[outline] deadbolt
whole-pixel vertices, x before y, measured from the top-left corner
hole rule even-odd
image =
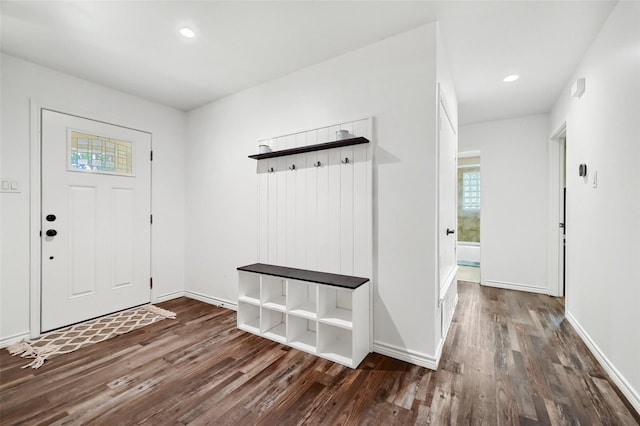
[[[56,216],[52,214],[46,216],[46,220],[49,222],[52,222],[56,220]]]

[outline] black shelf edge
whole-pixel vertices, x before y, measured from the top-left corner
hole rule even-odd
[[[269,152],[268,153],[258,154],[247,156],[250,158],[258,160],[263,159],[304,153],[347,146],[356,145],[371,142],[366,138],[360,137],[353,138],[330,142],[305,146]]]
[[[259,263],[238,267],[237,270],[298,280],[328,285],[350,289],[354,290],[370,280],[367,278],[329,273],[287,267]]]

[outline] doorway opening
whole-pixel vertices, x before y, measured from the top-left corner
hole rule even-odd
[[[561,199],[559,201],[559,206],[560,208],[558,225],[560,230],[559,233],[558,243],[559,249],[559,274],[558,276],[560,292],[559,296],[564,296],[566,292],[566,206],[567,198],[566,175],[566,130],[558,140],[560,145],[559,149],[560,155],[560,169],[559,173],[560,179],[560,186],[559,190]]]
[[[481,224],[481,167],[479,151],[461,152],[458,157],[458,201],[457,222],[458,226],[457,247],[457,262],[459,267],[458,280],[481,283],[481,272],[480,268],[481,252],[480,234]]]
[[[550,208],[549,225],[549,240],[548,275],[550,294],[554,296],[563,297],[566,293],[566,286],[567,278],[566,273],[567,251],[566,231],[567,227],[566,216],[567,195],[566,174],[567,140],[566,122],[551,137],[549,149],[549,192],[550,196],[549,201]]]

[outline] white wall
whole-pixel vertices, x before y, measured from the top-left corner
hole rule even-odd
[[[1,117],[0,172],[3,179],[9,177],[19,181],[22,191],[18,194],[0,194],[1,210],[0,229],[1,235],[0,342],[6,342],[14,338],[30,332],[29,282],[30,278],[30,98],[42,106],[151,132],[154,151],[152,201],[154,220],[152,231],[152,270],[154,277],[154,299],[181,293],[184,287],[184,223],[185,151],[184,144],[186,117],[185,113],[82,80],[3,54],[1,58]]]
[[[640,327],[640,196],[640,178],[637,172],[640,162],[640,3],[620,1],[610,16],[553,108],[551,131],[556,131],[565,120],[567,127],[567,226],[566,303],[568,317],[638,411],[640,411]],[[578,77],[586,77],[586,91],[580,99],[570,98],[570,87]],[[587,162],[589,175],[586,180],[577,175],[578,163]],[[593,174],[597,170],[598,188],[592,188]]]
[[[246,158],[257,151],[257,140],[368,116],[374,116],[374,318],[375,342],[389,351],[400,350],[405,357],[412,351],[419,363],[433,361],[437,342],[432,325],[435,315],[435,205],[436,25],[432,24],[379,42],[247,90],[188,113],[187,186],[187,293],[198,297],[234,303],[237,299],[237,278],[236,267],[257,261],[257,205],[256,161]]]
[[[481,160],[481,264],[482,284],[491,286],[546,293],[550,293],[546,277],[548,213],[548,166],[547,155],[549,132],[548,115],[536,115],[512,119],[469,125],[460,127],[459,152],[480,150]]]

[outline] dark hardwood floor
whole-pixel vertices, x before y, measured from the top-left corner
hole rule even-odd
[[[334,424],[405,425],[410,424],[639,425],[639,419],[564,318],[562,300],[541,295],[489,288],[461,282],[459,304],[446,342],[439,370],[435,372],[377,354],[370,354],[356,371],[235,329],[236,313],[182,297],[158,305],[177,312],[177,320],[165,320],[98,344],[50,360],[39,370],[19,368],[29,362],[0,350],[0,424],[153,424],[274,424]]]

